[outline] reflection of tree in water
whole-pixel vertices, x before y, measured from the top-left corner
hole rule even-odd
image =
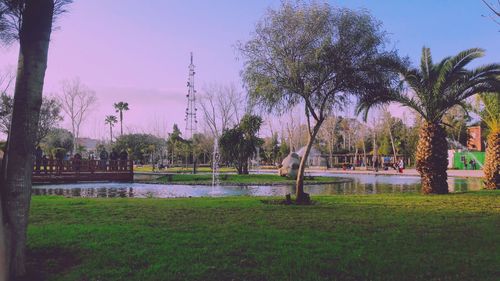
[[[33,186],[33,195],[55,195],[69,197],[102,197],[106,198],[147,197],[167,198],[172,197],[192,197],[207,196],[211,189],[207,186],[189,186],[161,185],[121,184],[100,184],[96,184],[48,186]],[[365,177],[356,178],[352,177],[345,181],[332,184],[318,185],[307,185],[305,188],[308,193],[315,195],[360,194],[401,193],[411,192],[419,193],[421,188],[421,183],[417,180],[409,178],[396,177],[390,178],[381,176],[371,177]],[[291,185],[277,185],[275,186],[221,186],[217,196],[233,196],[237,195],[258,196],[282,196],[286,194],[295,192],[295,187]],[[450,192],[461,192],[481,189],[482,185],[481,179],[470,179],[452,178],[450,177],[448,181],[450,188]]]

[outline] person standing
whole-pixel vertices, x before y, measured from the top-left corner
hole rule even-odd
[[[42,163],[43,153],[42,148],[41,150],[40,146],[37,146],[35,153],[35,169],[37,174],[41,173],[40,172],[40,168]]]
[[[100,157],[100,169],[104,171],[106,170],[106,166],[107,162],[109,156],[108,153],[105,148],[103,148],[99,155]]]
[[[110,161],[110,166],[111,170],[117,170],[118,168],[118,163],[119,156],[116,150],[117,149],[112,149],[112,151],[109,157]]]
[[[127,170],[127,166],[128,154],[124,148],[119,155],[120,163],[120,169],[123,170]]]
[[[58,148],[56,151],[55,155],[56,161],[56,169],[58,174],[61,174],[63,167],[63,165],[64,153],[62,149]]]
[[[73,158],[73,169],[78,173],[80,172],[82,157],[80,153],[76,153]]]

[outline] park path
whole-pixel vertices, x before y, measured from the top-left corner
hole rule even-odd
[[[392,169],[388,170],[380,170],[376,172],[372,170],[359,169],[355,170],[330,169],[321,168],[311,168],[306,170],[309,172],[327,173],[338,174],[368,174],[391,175],[396,175],[419,176],[419,173],[414,169],[405,169],[403,173],[399,173],[395,170]],[[479,178],[484,177],[484,173],[483,170],[448,170],[448,177],[461,177],[468,178],[466,177]]]

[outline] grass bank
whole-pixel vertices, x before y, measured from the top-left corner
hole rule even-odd
[[[436,196],[408,195],[381,195],[313,197],[317,204],[310,206],[292,206],[263,204],[260,198],[249,197],[170,199],[91,199],[51,197],[33,197],[28,235],[30,280],[165,280],[494,280],[499,276],[500,252],[500,237],[498,233],[500,225],[500,192],[494,191]]]
[[[247,175],[229,174],[221,174],[219,177],[220,184],[225,185],[282,185],[284,184],[291,185],[295,184],[295,180],[284,177],[274,174],[251,174]],[[187,184],[212,185],[212,174],[172,174],[158,178],[153,182],[160,183]],[[333,177],[315,176],[313,177],[306,177],[305,182],[307,184],[325,184],[346,181],[346,179]]]
[[[175,173],[188,173],[192,172],[192,167],[169,167],[167,168],[162,170],[162,172]],[[139,172],[152,172],[152,165],[143,165],[141,166],[136,166],[134,167],[134,171]],[[197,167],[197,171],[201,173],[211,173],[213,170],[209,167]],[[232,167],[222,167],[218,170],[223,173],[232,172],[236,172],[236,169]]]

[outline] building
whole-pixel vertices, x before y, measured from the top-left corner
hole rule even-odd
[[[307,162],[307,166],[326,166],[326,160],[321,154],[319,150],[313,147],[312,147],[308,156]],[[296,153],[302,158],[305,152],[307,146],[303,146],[305,147],[300,148]]]
[[[482,151],[482,146],[481,127],[479,126],[473,126],[467,128],[468,139],[467,142],[467,149],[471,151]]]

